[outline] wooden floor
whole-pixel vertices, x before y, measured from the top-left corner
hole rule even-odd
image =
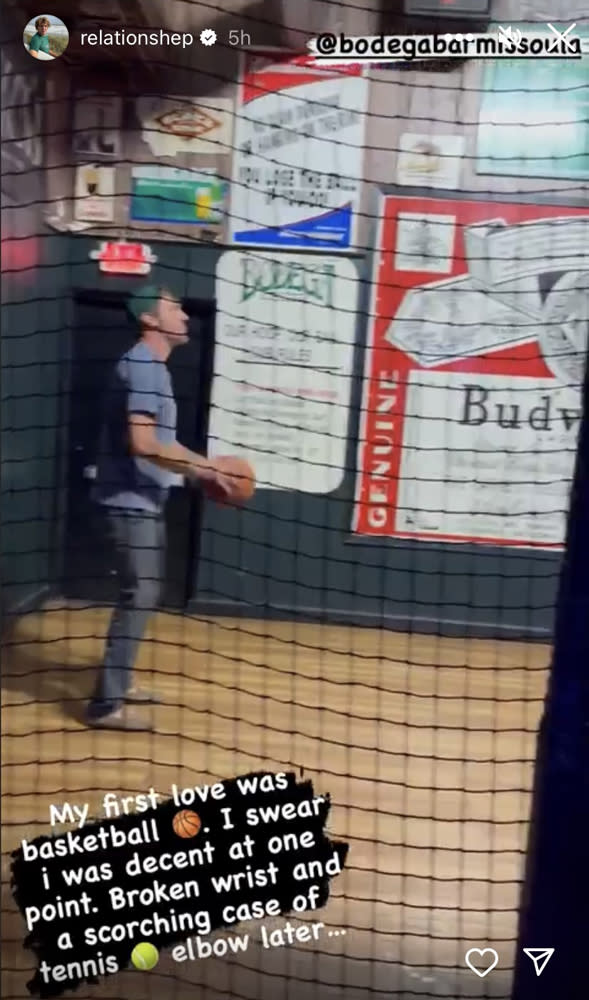
[[[315,792],[332,794],[329,834],[351,844],[346,871],[333,882],[333,895],[319,919],[347,933],[284,949],[252,948],[240,958],[176,963],[165,955],[151,974],[126,971],[76,993],[76,997],[173,997],[177,1000],[241,997],[250,1000],[319,1000],[397,997],[507,997],[514,950],[515,911],[524,850],[536,731],[545,689],[548,648],[535,644],[443,639],[380,630],[222,619],[203,620],[158,613],[139,657],[141,680],[151,679],[166,703],[158,709],[156,735],[89,732],[79,720],[101,653],[108,616],[104,610],[51,607],[22,619],[4,652],[2,676],[3,936],[3,996],[8,1000],[25,997],[35,957],[20,947],[25,928],[9,894],[10,853],[23,839],[49,832],[49,803],[89,801],[97,813],[104,792],[135,793],[153,787],[167,796],[172,783],[187,785],[232,777],[255,769],[294,770],[313,780]],[[493,945],[501,955],[498,968],[483,981],[463,968],[466,949]]]

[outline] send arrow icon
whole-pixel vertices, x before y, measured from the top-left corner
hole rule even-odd
[[[554,948],[530,948],[526,949],[523,949],[525,955],[526,955],[533,961],[537,977],[539,977],[546,967],[555,950]]]

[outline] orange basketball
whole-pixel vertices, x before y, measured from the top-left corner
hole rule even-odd
[[[176,814],[173,820],[173,830],[179,836],[185,839],[191,838],[197,835],[201,828],[201,821],[199,815],[190,810],[182,810]]]
[[[215,468],[231,479],[234,485],[235,494],[231,502],[236,503],[243,503],[251,499],[255,491],[255,475],[252,466],[244,459],[238,456],[220,456],[212,459]],[[208,496],[218,502],[227,502],[225,495],[216,484],[212,483],[205,487]]]

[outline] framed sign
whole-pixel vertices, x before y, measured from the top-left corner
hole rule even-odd
[[[114,222],[115,168],[101,164],[85,164],[76,168],[74,219],[79,221],[92,222],[92,221],[110,223]]]
[[[328,70],[312,65],[308,57],[293,57],[282,53],[259,55],[247,52],[243,58],[237,99],[230,220],[231,241],[243,245],[267,246],[282,249],[297,248],[329,251],[348,250],[353,247],[362,180],[365,123],[369,83],[362,75],[362,66],[352,65]]]
[[[136,100],[136,113],[140,124],[142,140],[156,157],[176,157],[181,154],[208,155],[229,154],[231,146],[232,120],[232,101],[220,97],[209,100],[191,97],[145,97]]]
[[[75,156],[89,162],[99,159],[116,159],[121,157],[121,137],[122,99],[116,95],[82,92],[75,95],[73,122],[72,147]]]
[[[568,494],[573,472],[581,414],[581,390],[587,353],[589,322],[589,210],[523,204],[386,196],[382,198],[365,371],[353,530],[361,535],[558,548],[564,543]]]
[[[132,168],[132,187],[130,216],[133,221],[165,222],[175,224],[210,225],[220,225],[223,221],[228,184],[217,176],[215,171],[181,169],[157,166],[144,166]]]
[[[397,184],[405,186],[445,189],[454,189],[459,188],[465,141],[463,136],[403,133],[400,138],[400,148],[397,163]]]
[[[359,281],[353,262],[333,256],[309,257],[271,252],[227,251],[219,260],[216,279],[217,319],[209,437],[211,450],[219,455],[242,451],[252,459],[260,488],[326,494],[338,489],[344,474],[356,324],[357,300]]]
[[[476,169],[479,174],[589,180],[589,118],[587,113],[589,94],[587,59],[540,59],[534,60],[501,59],[485,63],[483,69],[483,87],[480,104]],[[517,24],[523,31],[550,33],[545,26]],[[589,42],[589,29],[578,25],[574,32]]]

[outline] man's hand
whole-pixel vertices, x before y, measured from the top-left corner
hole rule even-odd
[[[236,486],[236,482],[235,477],[228,476],[220,472],[216,472],[214,481],[213,481],[215,489],[220,491],[229,502],[237,497],[238,493]]]
[[[197,486],[201,486],[208,495],[221,503],[225,502],[229,503],[237,497],[237,490],[235,477],[225,474],[214,467],[214,460],[212,460],[210,467],[206,469],[190,470],[187,476],[190,482]]]

